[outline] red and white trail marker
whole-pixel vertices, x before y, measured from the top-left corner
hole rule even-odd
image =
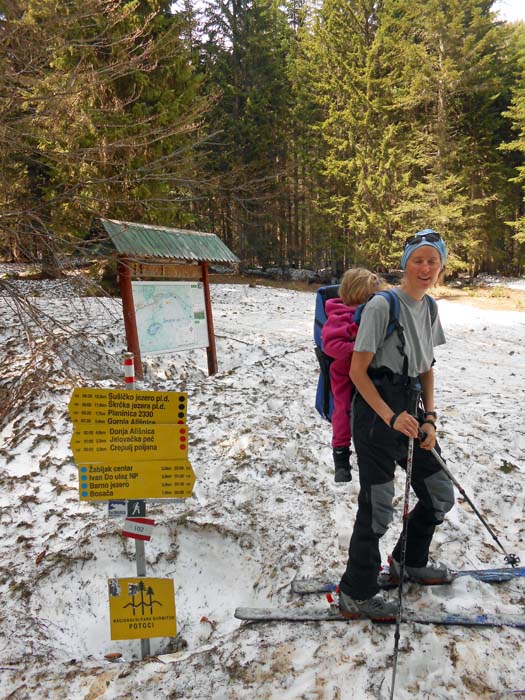
[[[155,521],[153,519],[137,517],[135,518],[126,518],[124,528],[122,532],[123,536],[139,540],[148,541],[150,540]]]
[[[135,376],[134,357],[133,353],[127,352],[123,356],[124,377],[124,381],[126,385],[135,385]]]

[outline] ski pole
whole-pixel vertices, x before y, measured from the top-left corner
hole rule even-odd
[[[481,514],[460,484],[446,465],[446,464],[435,448],[431,448],[431,452],[445,473],[468,503],[505,556],[506,563],[513,567],[517,567],[520,562],[520,558],[515,554],[508,553],[501,543],[496,535],[485,519]],[[426,435],[422,430],[419,430],[419,440],[425,439]]]
[[[408,445],[403,511],[403,524],[401,537],[400,560],[399,582],[398,591],[398,606],[396,615],[393,660],[390,700],[393,700],[394,696],[398,657],[399,653],[400,631],[403,603],[403,583],[405,575],[406,554],[410,497],[410,491],[412,476],[414,449],[414,438],[409,438]],[[410,411],[411,415],[415,415],[419,399],[419,392],[415,391],[411,395],[412,403]]]

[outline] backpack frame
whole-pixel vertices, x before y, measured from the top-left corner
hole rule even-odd
[[[316,296],[314,326],[313,331],[315,346],[315,351],[320,370],[317,386],[315,404],[315,408],[322,417],[330,422],[334,407],[333,398],[330,382],[330,365],[333,359],[326,354],[322,348],[322,329],[327,319],[325,307],[327,299],[339,298],[339,285],[328,285],[318,289]]]

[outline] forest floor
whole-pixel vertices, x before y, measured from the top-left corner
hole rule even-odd
[[[518,311],[525,311],[525,278],[512,278],[480,276],[470,283],[452,280],[436,287],[430,292],[438,300],[443,299],[487,310]],[[247,285],[251,287],[268,287],[306,292],[314,292],[323,284],[297,280],[272,279],[260,276],[235,273],[210,273],[210,280],[211,284],[224,284]],[[41,277],[33,265],[7,263],[0,261],[0,279],[4,277],[12,279],[37,280]],[[88,268],[83,268],[83,272],[87,281],[92,275]],[[117,286],[108,293],[118,296]],[[95,287],[90,287],[93,292]]]
[[[477,285],[458,287],[456,283],[441,285],[432,290],[432,294],[438,299],[445,299],[452,302],[456,302],[488,310],[525,311],[525,289],[514,289],[505,287],[504,277],[499,285]],[[322,285],[316,284],[310,284],[305,281],[283,280],[274,280],[265,278],[238,274],[210,274],[210,282],[220,284],[248,284],[254,286],[270,287],[300,291],[314,291]]]
[[[525,289],[511,289],[500,286],[493,287],[485,286],[469,289],[461,289],[445,286],[441,286],[436,288],[434,296],[439,299],[446,299],[453,302],[455,301],[483,309],[513,311],[525,311]]]

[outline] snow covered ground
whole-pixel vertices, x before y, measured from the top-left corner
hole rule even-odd
[[[78,502],[78,475],[69,447],[72,428],[66,408],[74,386],[121,387],[124,335],[120,301],[74,297],[66,284],[12,281],[19,298],[0,297],[0,333],[4,373],[0,387],[0,408],[11,408],[3,424],[0,448],[0,594],[1,598],[0,695],[5,699],[140,700],[369,700],[389,698],[394,629],[369,623],[242,624],[232,616],[236,606],[324,604],[321,596],[302,602],[288,590],[293,577],[342,571],[355,512],[357,484],[333,484],[329,427],[313,410],[317,370],[311,340],[314,293],[238,285],[213,285],[212,294],[220,373],[207,377],[205,350],[148,359],[144,389],[188,391],[189,456],[197,476],[193,497],[183,502],[149,506],[148,513],[158,522],[151,542],[146,545],[148,575],[175,579],[178,638],[151,640],[153,657],[141,662],[139,641],[110,641],[107,578],[135,576],[134,544],[120,535],[123,523],[108,518],[106,505]],[[449,343],[437,349],[437,397],[441,443],[450,468],[508,549],[525,559],[524,485],[525,439],[523,429],[525,312],[487,311],[440,300],[439,307]],[[444,700],[525,697],[525,677],[522,660],[523,630],[450,628],[403,624],[395,698]],[[407,609],[525,613],[525,580],[491,586],[463,577],[449,587],[405,588]],[[502,555],[466,503],[461,497],[434,539],[432,555],[457,567],[504,566]],[[396,522],[382,540],[385,558],[399,533],[404,474],[400,471],[396,489]],[[16,308],[29,310],[28,300],[40,311],[20,323]],[[111,651],[123,654],[117,663],[104,659]]]
[[[475,280],[476,284],[480,285],[506,287],[512,289],[521,290],[525,289],[525,278],[521,277],[510,277],[502,278],[497,276],[485,274],[481,274]]]

